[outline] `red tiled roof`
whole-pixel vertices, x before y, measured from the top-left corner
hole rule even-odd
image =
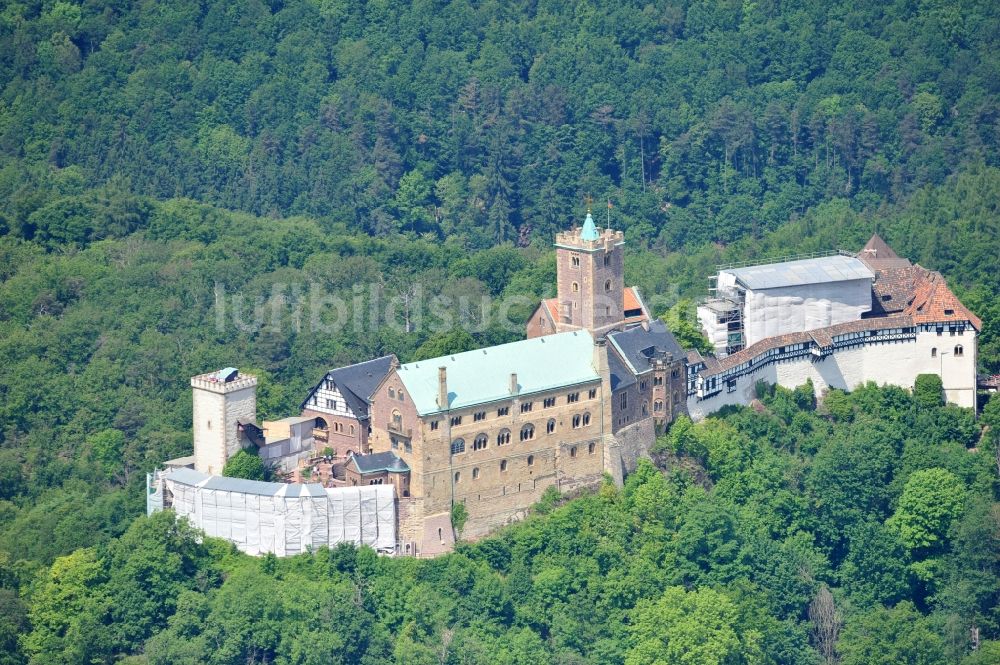
[[[642,315],[627,317],[623,320],[630,323],[639,322],[649,319],[646,308],[636,288],[637,287],[626,287],[623,292],[623,311],[635,310],[637,309],[642,310]],[[542,299],[542,304],[547,311],[553,324],[558,321],[558,298]]]
[[[953,321],[958,322],[968,320],[978,332],[981,328],[982,324],[980,319],[963,305],[959,299],[952,293],[942,275],[938,272],[924,270],[924,274],[919,277],[915,285],[913,295],[904,311],[917,323],[933,323]]]
[[[866,256],[876,259],[896,259],[900,258],[876,232],[861,250],[859,258]]]
[[[645,309],[634,287],[625,287],[623,294],[623,310],[626,311],[637,309]]]

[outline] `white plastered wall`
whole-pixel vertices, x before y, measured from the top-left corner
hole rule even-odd
[[[911,390],[918,374],[941,374],[947,402],[974,409],[976,397],[976,338],[974,330],[968,329],[961,335],[950,336],[946,330],[940,337],[935,332],[919,332],[915,341],[864,345],[838,351],[821,360],[813,360],[810,356],[770,364],[737,379],[736,389],[731,393],[722,380],[722,391],[702,401],[693,396],[688,398],[688,410],[693,420],[700,420],[727,405],[748,404],[755,398],[755,387],[758,380],[792,389],[811,379],[818,393],[830,388],[851,390],[869,381],[882,385],[894,385]],[[955,348],[962,345],[962,356],[956,355]]]

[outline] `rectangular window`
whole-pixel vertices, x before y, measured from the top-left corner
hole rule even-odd
[[[404,451],[407,453],[412,453],[412,443],[409,441],[404,441]]]
[[[726,383],[727,385],[727,392],[735,392],[737,383],[736,378],[732,379],[728,379]]]
[[[588,393],[588,398],[591,399],[595,399],[597,394],[597,390],[595,389],[590,389]]]
[[[644,392],[647,388],[647,381],[644,380],[640,382],[640,390]]]
[[[479,411],[481,412],[476,412],[474,415],[474,422],[478,422],[484,420],[485,420],[486,415],[485,411]]]
[[[462,420],[462,416],[454,416],[450,418],[450,423],[452,427],[456,426],[461,424]]]
[[[392,437],[391,442],[391,448],[393,449],[397,449],[399,448],[399,444],[397,439]]]
[[[334,400],[327,398],[326,401],[326,407],[330,409],[334,409],[335,405]]]
[[[430,422],[430,429],[431,431],[435,431],[438,429],[439,425],[439,421],[435,420]]]
[[[548,397],[550,398],[545,398],[543,402],[543,407],[546,408],[550,408],[555,406],[555,401],[556,401],[554,397]]]
[[[623,410],[627,409],[627,393],[624,392],[620,394],[620,409]]]
[[[506,407],[501,407],[497,409],[497,416],[499,417],[508,416],[509,414],[509,407],[504,406]]]
[[[520,412],[523,413],[531,412],[533,404],[532,402],[525,402],[520,404]]]
[[[579,392],[575,392],[573,393],[569,393],[567,396],[567,403],[574,403],[579,401]]]

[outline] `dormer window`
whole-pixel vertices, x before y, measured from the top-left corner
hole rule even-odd
[[[944,313],[946,316],[950,316],[954,315],[954,310],[952,309],[946,309],[945,308]]]
[[[881,296],[882,303],[883,302],[889,302],[892,298],[892,296],[888,294]]]

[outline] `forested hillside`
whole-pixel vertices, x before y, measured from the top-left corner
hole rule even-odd
[[[405,361],[512,340],[536,302],[554,291],[553,232],[579,222],[590,194],[600,220],[610,198],[613,225],[626,230],[626,280],[678,323],[718,263],[840,248],[857,250],[875,229],[901,254],[941,272],[983,322],[979,361],[983,372],[1000,372],[1000,10],[992,2],[554,2],[71,2],[4,2],[0,19],[0,663],[107,662],[124,653],[156,662],[330,662],[329,648],[349,663],[432,658],[453,662],[646,662],[675,628],[682,644],[715,644],[700,662],[817,662],[809,605],[841,613],[842,663],[906,662],[910,653],[930,654],[926,663],[957,662],[970,650],[971,626],[998,640],[997,577],[995,430],[980,442],[970,414],[942,408],[922,413],[899,391],[870,391],[834,402],[823,417],[779,392],[764,415],[747,411],[671,434],[665,479],[646,467],[621,495],[608,488],[441,562],[387,561],[348,551],[280,562],[250,560],[141,516],[144,472],[191,449],[189,376],[231,364],[261,375],[260,416],[289,416],[324,369],[394,351]],[[311,317],[316,296],[341,298],[349,321],[376,301],[401,303],[393,317],[342,327]],[[948,510],[932,515],[933,540],[919,545],[901,512],[913,473],[912,501],[948,499]],[[474,313],[481,300],[511,303],[508,327]],[[436,297],[450,298],[446,311],[406,318]]]
[[[8,2],[0,17],[0,149],[4,154],[0,193],[9,202],[3,220],[11,232],[51,244],[122,235],[141,222],[141,213],[92,221],[95,203],[83,192],[104,183],[161,199],[181,196],[266,216],[311,215],[328,228],[338,222],[379,236],[400,232],[460,236],[477,248],[502,240],[548,239],[589,192],[600,202],[610,197],[630,237],[669,248],[710,240],[726,242],[777,227],[821,200],[846,196],[860,209],[897,201],[972,162],[998,163],[1000,24],[995,3],[984,0],[873,3],[849,1],[796,3],[716,1],[638,2],[354,2],[323,0],[204,2],[60,2]]]
[[[867,665],[899,663],[984,665],[1000,658],[1000,518],[991,499],[997,482],[993,456],[968,452],[976,444],[995,450],[997,435],[982,442],[971,412],[940,405],[939,386],[913,396],[898,389],[869,386],[849,395],[834,391],[816,412],[811,387],[765,394],[760,410],[746,408],[694,425],[682,420],[660,441],[662,472],[644,460],[621,492],[609,483],[597,493],[559,506],[558,494],[548,495],[528,521],[434,561],[379,558],[370,550],[345,546],[284,560],[245,557],[221,541],[201,542],[167,513],[137,520],[120,539],[61,558],[35,582],[27,617],[33,627],[23,644],[33,663],[108,663],[117,655],[143,653],[127,662],[159,664],[356,663],[650,664],[745,665],[770,663]],[[1000,425],[1000,402],[986,416],[993,428]],[[979,649],[969,655],[971,629],[979,630]]]

